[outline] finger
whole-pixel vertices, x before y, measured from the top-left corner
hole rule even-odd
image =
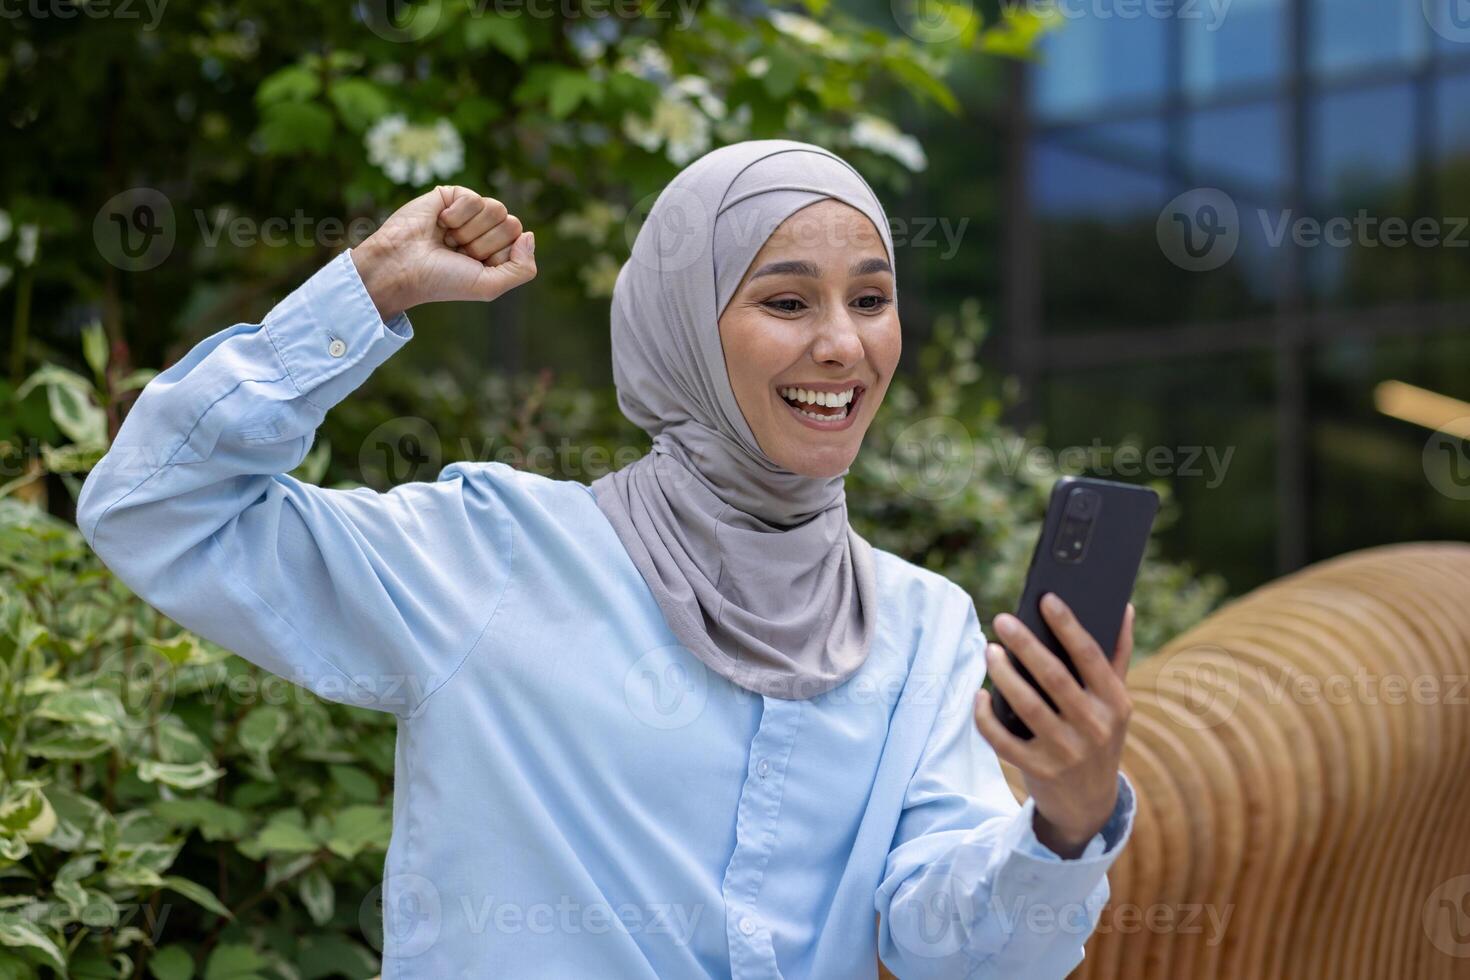
[[[1008,731],[996,716],[990,692],[982,688],[977,694],[974,710],[975,725],[995,751],[998,757],[1026,771],[1034,771],[1037,767],[1036,750],[1030,741],[1021,739]]]
[[[481,270],[476,280],[474,298],[487,301],[494,299],[511,289],[535,278],[537,271],[534,253],[535,246],[534,232],[524,232],[511,248],[510,257],[504,262],[498,265],[481,264]]]
[[[1041,686],[1065,717],[1082,717],[1086,712],[1088,696],[1059,657],[1043,644],[1027,626],[1014,616],[1003,613],[995,617],[994,624],[1002,639]],[[1063,642],[1069,653],[1074,653],[1064,638]]]
[[[512,245],[519,237],[523,229],[520,221],[515,215],[510,215],[483,234],[463,245],[460,250],[479,261],[486,261],[494,254]]]
[[[456,187],[451,189],[455,195],[439,213],[438,221],[441,226],[450,231],[458,230],[481,214],[484,209],[492,203],[502,209],[504,205],[493,199],[484,197],[465,188]]]
[[[508,219],[508,211],[503,203],[487,198],[479,198],[477,210],[466,220],[445,232],[445,242],[452,247],[465,246],[495,229]],[[506,242],[513,241],[516,236],[512,235]],[[521,231],[517,228],[516,235]]]
[[[1080,622],[1065,601],[1054,593],[1047,593],[1041,600],[1042,613],[1048,624],[1067,649],[1082,678],[1083,684],[1094,696],[1112,704],[1119,693],[1120,686],[1109,659],[1095,639]]]
[[[987,645],[986,658],[990,676],[1012,709],[1038,737],[1057,739],[1064,724],[1058,714],[1051,709],[1037,692],[1021,675],[1005,654],[1005,650],[999,644],[991,643]]]
[[[1134,625],[1136,613],[1134,605],[1129,601],[1126,607],[1124,620],[1116,650],[1111,663],[1115,674],[1121,685],[1125,682],[1134,647]]]

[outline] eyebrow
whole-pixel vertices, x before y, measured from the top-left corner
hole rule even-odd
[[[787,274],[804,276],[812,278],[821,278],[821,272],[815,264],[806,260],[784,260],[766,264],[750,276],[751,280],[764,276]],[[885,258],[874,257],[862,260],[852,265],[849,270],[849,275],[854,277],[884,272],[892,274],[892,268]]]

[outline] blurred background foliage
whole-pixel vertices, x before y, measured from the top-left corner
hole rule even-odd
[[[35,15],[7,20],[0,69],[8,142],[25,148],[0,165],[0,319],[8,365],[0,384],[0,781],[0,976],[367,977],[377,970],[375,890],[391,818],[393,718],[319,700],[182,631],[134,598],[95,560],[70,523],[76,492],[144,383],[204,337],[234,322],[253,321],[334,253],[362,237],[402,201],[437,182],[465,183],[506,201],[538,235],[539,280],[489,306],[440,305],[415,312],[419,339],[330,414],[298,476],[324,485],[389,487],[462,459],[495,459],[584,482],[646,450],[646,438],[618,414],[607,372],[607,293],[653,195],[686,162],[721,142],[783,135],[832,147],[864,172],[898,221],[945,215],[976,224],[949,248],[896,232],[905,298],[905,364],[849,478],[851,520],[876,545],[949,576],[972,592],[983,619],[1014,604],[1057,466],[1035,440],[1000,423],[1015,386],[984,371],[980,357],[994,285],[995,156],[989,142],[941,146],[913,137],[926,120],[986,120],[1001,60],[1025,55],[1044,23],[963,4],[767,7],[759,2],[643,3],[627,18],[568,3],[554,16],[429,0],[395,6],[251,1],[129,8],[136,16]],[[1137,592],[1140,656],[1196,621],[1223,598],[1222,583],[1150,552]],[[1178,516],[1162,481],[1161,531]],[[935,295],[972,297],[932,309]]]

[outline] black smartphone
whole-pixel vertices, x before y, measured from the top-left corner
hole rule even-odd
[[[1158,493],[1146,487],[1087,477],[1060,477],[1054,485],[1015,614],[1067,667],[1080,684],[1082,679],[1061,641],[1051,631],[1039,607],[1041,597],[1051,591],[1060,596],[1109,657],[1114,653],[1132,592],[1159,505]],[[986,676],[985,685],[991,692],[995,714],[1008,731],[1025,740],[1034,735]],[[1006,650],[1011,662],[1054,712],[1058,708],[1012,651]]]

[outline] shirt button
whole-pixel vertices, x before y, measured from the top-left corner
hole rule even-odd
[[[756,929],[756,923],[749,917],[743,917],[739,923],[739,929],[744,935],[749,936],[755,933]]]
[[[333,339],[328,347],[329,352],[332,357],[340,357],[345,354],[347,347],[344,341],[340,339]]]
[[[763,758],[757,763],[757,772],[761,778],[765,778],[768,774],[770,769],[770,765],[768,760]]]

